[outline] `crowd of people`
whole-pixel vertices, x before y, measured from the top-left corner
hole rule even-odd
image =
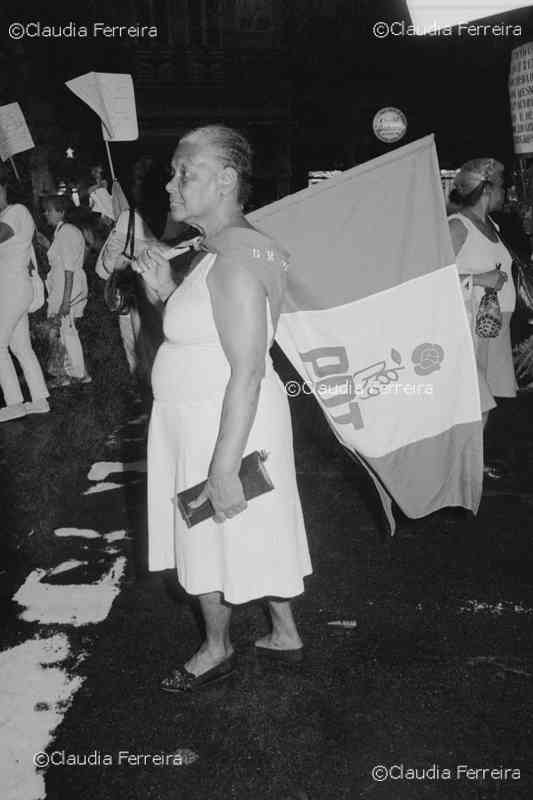
[[[175,569],[185,591],[198,597],[205,622],[205,640],[198,651],[161,681],[161,690],[173,692],[191,691],[232,674],[235,659],[230,634],[231,606],[260,598],[267,599],[273,628],[254,644],[258,657],[294,662],[303,658],[303,647],[289,602],[304,591],[303,579],[312,571],[296,480],[288,398],[269,357],[284,296],[289,256],[282,246],[251,226],[244,215],[251,182],[251,147],[241,133],[217,124],[193,130],[180,139],[172,161],[172,177],[166,186],[174,230],[190,238],[180,251],[162,240],[162,224],[156,233],[138,210],[125,210],[114,220],[105,199],[109,187],[100,171],[94,171],[91,195],[101,204],[88,213],[100,218],[100,241],[93,225],[77,223],[73,203],[64,196],[44,198],[43,209],[52,236],[38,239],[48,252],[47,315],[64,351],[63,371],[47,384],[30,342],[28,315],[34,296],[29,265],[34,263],[35,224],[26,206],[10,201],[6,184],[0,184],[0,382],[6,406],[0,410],[1,422],[49,410],[49,389],[91,382],[77,328],[87,302],[88,284],[83,265],[87,247],[100,250],[95,273],[105,282],[109,309],[119,310],[120,331],[130,372],[140,370],[139,355],[152,381],[153,398],[148,447],[149,569]],[[468,161],[457,174],[450,201],[455,206],[448,222],[474,343],[484,424],[498,397],[514,397],[516,390],[509,323],[516,304],[510,254],[491,215],[502,208],[505,187],[503,166],[492,158]],[[240,471],[245,456],[269,452],[266,468],[272,488],[247,503]],[[193,511],[210,502],[213,513],[190,535],[190,520],[171,498],[206,480],[205,487],[190,506]],[[477,321],[486,289],[496,297],[500,316],[488,337]],[[24,401],[11,353],[20,363],[31,399]],[[486,463],[488,476],[498,478],[497,470]],[[117,280],[127,273],[129,283]]]

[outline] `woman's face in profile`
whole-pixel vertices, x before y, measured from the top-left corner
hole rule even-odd
[[[195,222],[199,224],[211,214],[220,201],[220,196],[218,179],[222,167],[211,150],[204,145],[185,141],[179,144],[173,158],[171,166],[172,176],[166,187],[170,200],[170,210],[172,218],[176,221]]]
[[[498,211],[502,209],[504,203],[505,197],[505,189],[503,180],[497,182],[492,185],[491,190],[490,207],[490,211]]]

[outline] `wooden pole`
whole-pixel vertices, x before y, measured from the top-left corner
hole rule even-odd
[[[21,179],[19,174],[14,160],[13,157],[10,157],[9,160],[18,181],[21,182]]]
[[[104,137],[104,141],[109,165],[112,181],[116,180],[113,164],[111,156],[110,148],[108,140]]]

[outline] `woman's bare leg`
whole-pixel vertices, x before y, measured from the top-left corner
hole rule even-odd
[[[233,653],[229,632],[231,617],[231,608],[222,602],[222,596],[220,592],[213,592],[198,596],[206,629],[206,639],[199,649],[185,665],[186,669],[194,675],[201,675],[227,658]]]
[[[268,604],[272,620],[272,632],[256,641],[256,645],[263,647],[274,649],[300,649],[303,645],[294,620],[290,601],[278,601],[270,600]]]

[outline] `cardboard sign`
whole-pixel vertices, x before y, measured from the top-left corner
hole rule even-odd
[[[514,150],[517,155],[533,154],[533,41],[514,49],[511,56],[509,79],[509,92],[514,143]]]
[[[32,148],[35,146],[22,111],[18,103],[12,103],[0,107],[0,156],[4,162],[14,155]]]
[[[530,3],[517,0],[472,0],[445,0],[408,0],[408,6],[413,25],[423,34],[423,30],[437,30],[467,23],[487,17],[504,13],[512,10],[530,5]]]
[[[101,73],[91,72],[66,82],[66,86],[95,111],[102,121],[103,133],[105,139],[109,141],[128,141],[135,140],[139,137],[133,82],[131,75],[118,73]]]

